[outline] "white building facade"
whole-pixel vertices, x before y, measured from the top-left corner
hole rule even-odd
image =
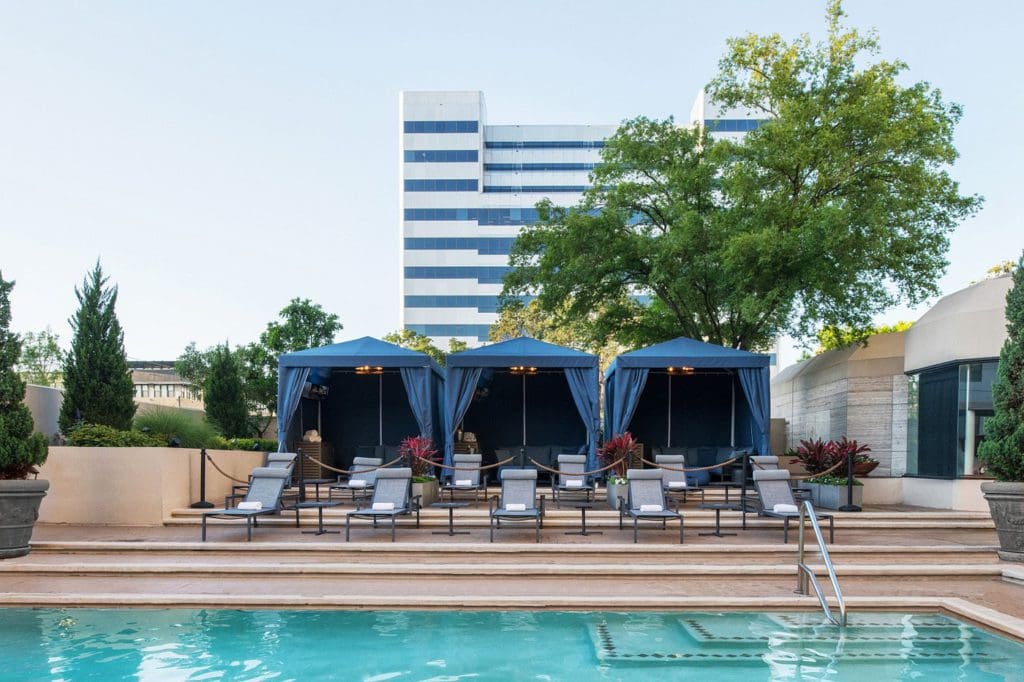
[[[558,206],[575,206],[589,184],[589,174],[599,162],[604,140],[615,132],[617,125],[488,125],[483,93],[479,91],[405,92],[400,94],[401,237],[401,326],[430,337],[444,349],[451,337],[475,346],[486,341],[490,325],[498,319],[497,306],[512,244],[521,229],[537,219],[535,204],[546,197]],[[720,119],[713,128],[717,134],[741,133],[757,125],[751,114],[735,120]],[[690,119],[694,122],[721,118],[701,92]]]

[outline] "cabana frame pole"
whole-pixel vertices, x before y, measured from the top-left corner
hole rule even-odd
[[[736,407],[735,376],[730,372],[731,398],[731,424],[730,447],[735,447],[736,443]]]
[[[383,382],[383,371],[378,376],[378,443],[379,447],[383,445],[383,404],[382,400]]]
[[[522,444],[525,448],[527,442],[526,439],[526,422],[527,418],[526,413],[526,375],[525,371],[522,375]]]
[[[667,442],[666,447],[671,447],[672,433],[672,422],[671,418],[672,412],[672,374],[668,372],[667,377],[668,394],[667,405]]]

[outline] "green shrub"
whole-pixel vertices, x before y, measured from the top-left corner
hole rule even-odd
[[[216,449],[231,450],[241,450],[267,452],[276,452],[278,445],[277,441],[267,439],[251,438],[235,438],[229,439],[218,435],[208,447]]]
[[[825,474],[827,475],[816,476],[807,480],[808,483],[815,483],[825,485],[844,486],[848,486],[848,479],[845,475]],[[860,481],[854,478],[853,486],[859,486],[863,485]]]
[[[178,438],[180,447],[193,448],[211,447],[219,435],[215,427],[204,419],[180,410],[169,408],[150,410],[136,417],[134,423],[134,429],[143,431],[161,440],[161,445],[167,445],[172,438]]]
[[[105,425],[82,424],[73,429],[67,438],[67,443],[72,446],[85,447],[157,447],[166,445],[165,441],[138,431],[124,431]]]

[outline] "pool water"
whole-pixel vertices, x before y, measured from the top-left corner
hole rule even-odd
[[[0,609],[0,678],[7,680],[306,680],[321,679],[382,681],[393,680],[753,680],[1024,680],[1024,645],[940,615],[851,614],[851,626],[843,630],[825,623],[819,613],[539,612],[195,610]]]

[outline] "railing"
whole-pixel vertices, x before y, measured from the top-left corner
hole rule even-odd
[[[809,584],[812,585],[825,615],[829,621],[838,626],[843,627],[847,626],[847,614],[845,601],[825,542],[815,513],[810,501],[805,500],[800,504],[799,525],[798,558],[797,562],[798,578],[797,593],[807,595]],[[825,566],[834,591],[839,610],[839,619],[835,617],[824,595],[820,584],[814,572],[805,562],[805,543],[804,539],[805,515],[809,521],[814,532],[823,562]]]

